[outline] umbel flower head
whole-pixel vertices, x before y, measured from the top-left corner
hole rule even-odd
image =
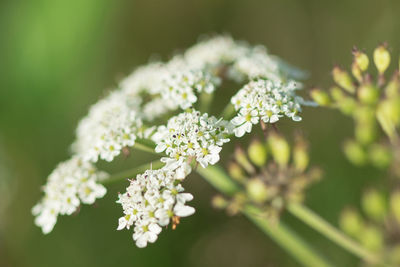
[[[400,140],[398,132],[400,125],[400,77],[399,68],[395,69],[391,77],[387,75],[388,68],[390,67],[391,57],[386,44],[381,44],[374,50],[372,58],[368,57],[366,53],[356,48],[353,49],[353,62],[351,68],[352,76],[342,68],[335,66],[332,73],[335,84],[330,90],[329,94],[321,90],[317,89],[312,90],[311,96],[318,104],[340,110],[343,114],[352,118],[354,122],[354,137],[345,141],[343,147],[344,152],[349,161],[358,166],[370,164],[377,168],[384,169],[389,167],[393,176],[400,177]],[[375,68],[371,67],[370,61],[374,62]],[[374,79],[374,68],[376,74]]]
[[[44,234],[51,232],[57,220],[58,215],[70,215],[78,209],[81,203],[86,204],[93,204],[97,198],[101,198],[106,194],[106,190],[104,186],[97,183],[108,176],[105,172],[98,171],[91,163],[84,161],[80,158],[75,156],[67,161],[60,163],[54,171],[50,175],[46,184],[43,186],[44,196],[40,202],[32,208],[32,212],[36,217],[35,224],[42,228]]]
[[[127,99],[126,95],[119,91],[116,91],[92,106],[87,117],[81,120],[76,131],[77,135],[77,139],[73,145],[74,152],[82,156],[85,161],[97,162],[99,158],[108,161],[112,161],[115,157],[119,155],[124,147],[130,147],[134,145],[135,141],[139,134],[142,124],[142,120],[137,111],[134,107],[138,104],[132,105],[128,105]]]
[[[193,214],[195,210],[184,203],[194,198],[188,193],[184,193],[181,183],[194,166],[205,167],[218,163],[223,145],[230,141],[234,133],[238,138],[252,130],[252,125],[261,121],[265,123],[274,123],[284,116],[300,122],[301,105],[308,104],[295,94],[302,84],[294,80],[304,74],[280,59],[269,54],[264,46],[252,46],[244,42],[237,42],[228,36],[219,36],[203,40],[180,55],[176,55],[167,62],[152,62],[135,70],[131,75],[119,82],[117,88],[91,107],[87,116],[81,120],[76,131],[76,140],[72,146],[73,158],[66,171],[60,173],[59,166],[50,177],[45,189],[45,197],[34,209],[37,223],[48,232],[53,228],[58,214],[71,214],[81,202],[90,203],[104,195],[104,187],[97,183],[101,173],[95,171],[86,176],[87,169],[100,160],[113,161],[118,155],[132,147],[143,148],[143,144],[148,144],[147,149],[161,155],[160,161],[165,164],[160,170],[149,169],[131,181],[125,193],[119,195],[118,203],[122,205],[124,215],[119,220],[118,229],[133,227],[133,238],[140,248],[156,240],[161,228],[172,222],[174,229],[181,218]],[[210,115],[203,109],[204,105],[203,99],[213,99],[210,97],[226,79],[237,82],[243,86],[232,99],[225,110],[233,112],[217,117]],[[78,193],[86,183],[96,187],[93,194],[86,198]],[[70,193],[70,176],[75,181],[81,181],[72,186],[74,193]]]
[[[359,211],[352,207],[345,208],[341,215],[339,223],[341,228],[349,235],[361,243],[372,252],[377,253],[383,258],[383,262],[389,266],[400,266],[400,191],[398,188],[392,189],[390,193],[374,188],[365,191],[362,197],[361,202],[362,211]],[[376,265],[366,262],[364,266],[376,266]]]
[[[258,79],[251,82],[243,87],[236,95],[232,97],[231,101],[238,113],[236,117],[232,119],[232,122],[236,127],[234,131],[236,136],[239,137],[243,136],[246,132],[251,133],[252,125],[257,123],[261,120],[266,123],[274,123],[284,116],[291,118],[295,121],[300,121],[299,112],[301,112],[301,104],[304,104],[303,99],[295,94],[295,90],[301,88],[301,84],[291,81],[286,83],[276,82],[270,80]]]
[[[217,120],[214,116],[209,117],[207,113],[203,114],[195,110],[191,110],[173,117],[168,121],[167,126],[160,126],[157,131],[153,136],[153,140],[155,140],[157,144],[155,151],[159,153],[164,151],[172,159],[165,159],[169,165],[180,165],[185,162],[190,158],[194,158],[204,168],[211,164],[217,163],[220,159],[219,154],[223,144],[229,142],[228,136],[232,131],[232,126],[229,122],[222,119]]]
[[[254,139],[247,148],[247,153],[240,147],[236,148],[233,160],[228,165],[228,171],[231,177],[237,181],[242,185],[242,189],[230,200],[226,200],[219,196],[215,197],[213,203],[218,208],[226,208],[229,214],[236,214],[248,204],[254,204],[260,207],[268,219],[277,220],[287,204],[303,202],[304,196],[304,190],[321,177],[321,172],[319,168],[314,167],[308,168],[309,159],[307,144],[300,135],[296,136],[295,143],[292,148],[283,136],[275,132],[269,132],[266,144],[258,139]],[[268,159],[268,155],[272,155],[272,159]]]
[[[119,194],[119,198],[117,202],[122,205],[124,216],[119,219],[118,230],[133,227],[134,232],[133,237],[138,247],[145,247],[148,242],[152,243],[156,241],[158,235],[161,231],[161,227],[166,226],[172,221],[174,223],[173,227],[179,222],[179,218],[189,216],[195,212],[194,208],[186,205],[186,202],[192,200],[193,196],[189,193],[183,193],[184,189],[181,184],[181,179],[177,176],[175,171],[164,167],[158,170],[148,170],[143,173],[136,176],[136,179],[130,180],[130,184],[127,188],[125,194]],[[190,171],[190,166],[186,166],[187,175]]]

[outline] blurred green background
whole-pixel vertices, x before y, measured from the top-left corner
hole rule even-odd
[[[351,49],[354,44],[370,52],[380,42],[387,40],[394,54],[398,54],[400,42],[400,1],[378,0],[339,1],[303,0],[260,1],[250,0],[186,0],[142,1],[74,0],[64,1],[44,0],[26,1],[2,0],[0,6],[0,266],[204,266],[298,266],[296,262],[243,217],[229,217],[211,207],[210,199],[216,193],[207,183],[195,176],[186,182],[186,187],[195,197],[196,214],[184,220],[176,231],[164,231],[157,242],[144,249],[136,248],[129,232],[115,230],[121,210],[115,202],[118,191],[124,190],[126,183],[113,184],[107,195],[93,207],[85,206],[77,216],[61,217],[52,233],[45,237],[35,225],[29,209],[41,198],[40,187],[57,163],[68,158],[68,148],[74,137],[74,130],[78,121],[97,100],[120,79],[155,55],[165,59],[177,49],[183,49],[195,43],[199,35],[210,33],[230,33],[234,38],[267,45],[269,51],[312,73],[306,86],[328,86],[330,82],[330,70],[334,62],[349,66],[351,59]],[[356,169],[345,160],[341,152],[341,142],[352,133],[350,120],[333,111],[323,110],[316,112],[306,109],[301,123],[283,122],[286,133],[300,127],[309,138],[312,148],[312,163],[319,165],[326,171],[325,179],[308,191],[306,204],[336,226],[340,210],[348,204],[357,205],[362,188],[379,182],[382,174],[372,169]],[[289,215],[284,215],[284,219],[314,246],[339,266],[357,266],[358,260]],[[113,168],[128,168],[136,157],[144,160],[140,154],[128,160],[117,164]]]

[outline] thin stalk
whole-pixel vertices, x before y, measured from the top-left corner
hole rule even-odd
[[[155,144],[151,140],[143,139],[137,139],[134,144],[133,148],[136,149],[150,153],[155,154]]]
[[[199,110],[201,113],[205,113],[208,112],[211,104],[212,103],[214,94],[203,92],[202,92],[200,96],[200,105]]]
[[[300,263],[305,266],[316,267],[333,266],[324,259],[318,254],[305,242],[298,235],[285,225],[281,222],[277,224],[270,224],[264,217],[256,215],[262,212],[256,207],[249,205],[242,211],[245,216],[256,225],[267,235],[277,243],[285,250],[289,253]]]
[[[159,161],[156,161],[147,163],[144,164],[136,167],[132,169],[121,172],[118,173],[113,175],[102,181],[100,182],[103,184],[111,184],[111,183],[120,181],[125,179],[132,178],[133,178],[138,174],[142,173],[151,168],[153,169],[157,169],[161,167],[165,163],[163,163]]]
[[[289,228],[282,223],[272,227],[260,214],[261,212],[255,206],[249,205],[242,211],[246,217],[247,217],[255,224],[266,234],[272,238],[276,242],[299,262],[305,266],[332,266],[315,251],[303,240],[292,232]],[[226,173],[223,169],[217,166],[209,166],[206,168],[200,168],[196,170],[201,176],[219,191],[227,195],[232,195],[239,190],[238,186]]]
[[[359,244],[337,229],[331,225],[318,215],[306,207],[300,204],[293,204],[288,205],[287,210],[293,215],[302,221],[334,242],[360,258],[361,258],[371,263],[379,263],[379,257],[364,248]]]
[[[223,111],[222,112],[220,117],[224,118],[226,120],[230,120],[233,116],[235,114],[235,110],[234,106],[230,103],[228,103],[225,107]]]

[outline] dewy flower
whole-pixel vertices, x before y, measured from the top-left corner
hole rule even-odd
[[[191,158],[196,159],[204,169],[209,164],[215,164],[219,159],[219,153],[223,144],[229,141],[228,136],[231,132],[232,127],[228,122],[221,119],[219,121],[214,117],[209,117],[208,114],[202,114],[195,110],[182,113],[174,117],[169,120],[167,126],[160,126],[152,139],[157,143],[156,150],[159,153],[164,151],[171,159],[167,164],[168,166],[174,162],[179,165]]]
[[[128,105],[128,97],[120,91],[115,91],[107,97],[91,107],[88,116],[81,120],[76,131],[77,138],[73,146],[73,151],[82,156],[84,160],[95,162],[100,158],[107,161],[111,161],[119,154],[124,147],[129,147],[133,146],[142,125],[142,121],[137,111]],[[139,102],[134,105],[139,107]]]
[[[136,179],[131,181],[125,193],[119,195],[118,203],[122,205],[124,215],[119,219],[118,230],[134,227],[133,239],[138,247],[145,247],[149,243],[155,242],[163,226],[167,226],[172,221],[175,223],[176,218],[191,216],[195,211],[195,209],[185,204],[194,198],[190,193],[183,193],[184,189],[180,183],[181,179],[176,177],[176,172],[164,167],[158,170],[147,170],[145,173],[137,175]],[[185,176],[190,173],[190,167],[187,167],[187,172]]]
[[[42,228],[44,234],[51,232],[57,220],[58,215],[69,215],[77,210],[81,202],[85,204],[93,204],[97,198],[101,198],[105,195],[106,191],[105,187],[98,183],[98,181],[107,177],[106,173],[98,171],[91,163],[83,161],[78,157],[74,157],[69,160],[59,164],[55,170],[50,175],[46,184],[43,188],[45,194],[41,201],[31,210],[36,217],[35,224]]]
[[[239,113],[230,121],[237,127],[233,130],[237,137],[240,137],[247,133],[251,132],[252,125],[257,123],[261,120],[266,123],[274,123],[284,116],[288,117],[295,121],[300,121],[301,119],[298,114],[301,112],[301,105],[306,104],[304,100],[295,94],[295,90],[300,89],[300,84],[293,81],[290,81],[286,83],[269,81],[271,80],[257,79],[259,80],[252,81],[243,87],[236,95],[232,97],[231,102]]]

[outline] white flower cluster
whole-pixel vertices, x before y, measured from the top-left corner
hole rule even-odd
[[[43,188],[45,195],[39,203],[33,207],[32,212],[36,217],[35,224],[40,227],[45,234],[51,232],[57,220],[58,215],[69,215],[76,211],[81,203],[88,204],[93,204],[97,198],[102,198],[106,192],[106,188],[97,182],[107,177],[106,173],[98,171],[91,163],[82,160],[78,157],[73,157],[69,160],[59,164],[55,170],[50,175],[46,184]]]
[[[231,100],[231,101],[238,113],[231,121],[236,127],[234,130],[235,136],[240,137],[247,133],[251,133],[252,125],[257,123],[261,120],[266,123],[273,123],[278,121],[281,117],[286,116],[293,119],[295,121],[300,121],[301,119],[298,114],[301,110],[301,106],[304,102],[303,99],[295,94],[295,90],[300,88],[300,84],[293,81],[290,81],[286,83],[277,82],[273,82],[269,80],[259,79],[246,84]]]
[[[232,64],[248,52],[250,48],[246,43],[242,42],[237,42],[228,36],[216,36],[216,37],[204,40],[193,46],[186,51],[184,55],[185,58],[190,65],[197,68],[214,68],[219,67],[222,65],[230,65]]]
[[[181,180],[176,175],[175,171],[164,168],[157,170],[147,170],[145,173],[137,175],[136,179],[131,181],[125,193],[119,195],[118,203],[122,205],[124,216],[119,219],[119,224],[117,229],[120,230],[134,226],[133,238],[138,247],[146,247],[148,242],[152,243],[156,241],[158,234],[162,231],[161,227],[168,226],[172,219],[174,224],[179,222],[179,218],[189,216],[195,212],[194,208],[186,205],[186,201],[191,201],[194,197],[189,193],[184,193],[184,188],[180,185]],[[185,177],[190,171],[190,167],[186,166],[187,171]]]
[[[166,165],[160,170],[149,170],[132,181],[126,192],[119,197],[119,202],[123,207],[125,216],[119,219],[119,229],[128,228],[134,225],[134,238],[138,246],[143,247],[149,242],[154,242],[163,225],[167,225],[172,218],[187,216],[195,211],[184,204],[193,198],[190,194],[184,193],[178,180],[184,179],[190,171],[190,163],[193,159],[204,168],[219,161],[222,145],[229,141],[229,136],[233,133],[239,137],[251,131],[252,126],[261,120],[273,123],[283,116],[287,116],[296,121],[300,120],[299,113],[304,102],[295,93],[296,86],[295,82],[281,83],[289,78],[299,76],[301,73],[278,58],[269,55],[263,46],[251,46],[244,42],[237,42],[228,36],[218,36],[199,43],[165,63],[155,62],[139,68],[119,83],[118,89],[91,107],[87,116],[80,121],[76,133],[76,140],[72,146],[74,155],[70,161],[60,164],[50,176],[44,189],[45,195],[42,201],[34,207],[33,212],[37,217],[36,222],[46,233],[51,231],[59,214],[70,214],[76,210],[80,203],[90,204],[105,194],[105,188],[96,182],[106,174],[96,170],[92,164],[100,160],[111,161],[127,147],[131,147],[143,139],[152,139],[156,144],[155,152],[163,152],[168,156],[161,159]],[[194,108],[201,94],[212,94],[225,78],[248,84],[231,99],[238,114],[231,122],[198,112]],[[163,124],[177,109],[186,110],[169,119],[165,126],[156,127],[159,123]]]
[[[162,88],[161,86],[160,92],[163,100],[168,102],[175,110],[178,106],[182,109],[190,108],[193,104],[197,102],[197,98],[196,93],[204,92],[209,94],[212,93],[220,82],[219,78],[206,71],[198,70],[192,70],[184,71],[180,70],[171,73],[171,75],[167,75],[163,81]]]
[[[160,126],[152,138],[157,144],[155,151],[159,153],[165,151],[169,158],[164,160],[168,166],[179,166],[190,159],[195,159],[204,168],[210,164],[214,164],[220,160],[219,154],[224,143],[229,142],[228,136],[232,131],[232,125],[227,121],[221,119],[217,120],[214,116],[209,117],[207,113],[203,114],[195,110],[182,113],[171,118],[168,122],[167,126]]]
[[[128,97],[120,91],[116,91],[92,106],[87,117],[81,120],[76,131],[77,138],[72,147],[74,152],[82,156],[84,160],[95,162],[100,158],[107,161],[112,161],[115,156],[119,155],[124,147],[129,147],[133,146],[142,125],[142,121],[137,111],[128,105]]]

